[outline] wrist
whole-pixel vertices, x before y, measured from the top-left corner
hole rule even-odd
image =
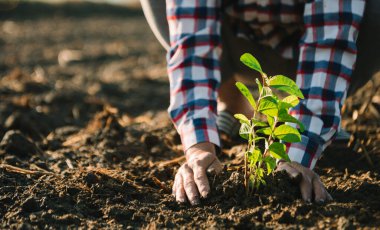
[[[201,154],[207,152],[207,153],[211,153],[215,155],[216,155],[216,149],[214,144],[210,142],[200,142],[202,143],[198,143],[192,146],[185,151],[185,154],[187,161],[191,156]]]

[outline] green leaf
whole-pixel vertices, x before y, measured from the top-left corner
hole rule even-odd
[[[289,143],[295,142],[299,142],[301,141],[301,137],[300,134],[297,129],[294,128],[288,125],[285,124],[278,127],[274,130],[274,134],[276,137],[277,138],[286,142],[291,142]]]
[[[272,131],[270,127],[265,127],[267,128],[262,128],[256,131],[256,133],[261,133],[269,136],[270,135],[272,134]]]
[[[260,179],[260,181],[265,187],[267,185],[266,181],[262,179]]]
[[[278,112],[278,107],[276,98],[275,98],[271,96],[268,96],[261,99],[259,104],[258,111],[262,113],[263,114],[268,115],[274,117],[276,117]]]
[[[256,104],[254,99],[251,93],[247,87],[242,83],[240,82],[236,82],[236,86],[239,90],[249,102],[253,108],[255,111],[256,109]]]
[[[264,127],[268,125],[267,123],[263,122],[258,120],[252,119],[253,126],[258,127]]]
[[[271,87],[285,92],[291,95],[294,95],[302,99],[304,98],[303,94],[302,93],[294,81],[289,78],[282,75],[276,75],[269,79],[269,86],[271,86]]]
[[[283,102],[291,105],[291,107],[295,107],[296,106],[299,104],[299,100],[298,97],[294,96],[295,95],[291,95],[286,97],[281,101]]]
[[[266,87],[263,87],[262,97],[271,96],[273,96],[272,90],[268,87],[264,86]]]
[[[267,171],[267,175],[268,175],[275,169],[276,165],[276,160],[274,158],[270,157],[266,157],[265,156],[264,161],[266,164]]]
[[[274,118],[270,116],[267,116],[267,119],[268,123],[272,130],[274,129]]]
[[[299,101],[298,97],[294,96],[295,95],[291,95],[285,98],[281,101],[280,100],[278,106],[279,110],[283,109],[288,110],[288,109],[296,106],[299,102]]]
[[[239,135],[244,139],[249,140],[250,130],[251,132],[251,126],[249,124],[245,123],[241,123],[241,125],[239,131]]]
[[[258,181],[256,181],[254,176],[251,174],[249,177],[249,185],[251,188],[258,189],[260,184],[259,185]]]
[[[286,146],[284,144],[277,142],[273,142],[269,147],[269,151],[272,157],[273,156],[275,158],[280,160],[283,159],[287,161],[291,161],[286,153]]]
[[[241,114],[236,114],[233,116],[241,122],[239,123],[247,123],[248,125],[250,124],[249,120],[245,115]]]
[[[259,93],[261,93],[263,88],[263,87],[259,79],[257,78],[255,79],[257,86],[258,84]]]
[[[260,159],[261,161],[262,155],[262,154],[260,150],[261,149],[256,148],[251,152],[249,152],[248,156],[248,160],[251,166],[255,165]]]
[[[280,122],[289,122],[294,123],[299,125],[301,133],[302,132],[303,132],[305,128],[304,127],[303,123],[298,120],[289,114],[288,113],[286,110],[282,109],[281,109],[278,114],[278,118]]]
[[[257,172],[258,178],[262,178],[264,176],[264,172],[262,168],[257,168]]]
[[[252,55],[248,53],[245,53],[240,57],[240,61],[250,68],[257,71],[261,73],[263,73],[262,69],[261,68],[260,64],[256,58]]]

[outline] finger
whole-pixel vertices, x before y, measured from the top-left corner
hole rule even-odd
[[[196,184],[198,188],[198,190],[202,197],[205,198],[208,196],[210,189],[210,188],[205,168],[199,164],[195,163],[193,166],[194,179]]]
[[[176,176],[174,180],[174,182],[172,188],[172,194],[175,198],[176,192],[176,190],[178,177]]]
[[[324,192],[326,197],[325,201],[332,201],[333,199],[333,198],[327,190],[326,187],[323,187]]]
[[[276,171],[285,171],[288,175],[293,183],[297,185],[299,185],[302,179],[302,174],[298,169],[294,168],[293,168],[291,164],[287,162],[282,162],[284,163],[280,163],[277,168]]]
[[[328,194],[324,187],[324,186],[320,179],[316,176],[313,180],[312,182],[313,184],[313,189],[315,197],[315,202],[319,203],[323,203],[326,199],[327,201],[327,194]]]
[[[222,171],[224,167],[222,163],[217,159],[215,159],[212,164],[208,167],[207,172],[213,174],[218,174]]]
[[[286,171],[291,178],[296,178],[301,174],[300,171],[292,167],[289,163],[285,162],[286,163],[280,163],[278,167],[277,168],[278,171]]]
[[[186,194],[189,201],[192,205],[197,205],[200,203],[199,200],[199,196],[196,184],[195,185],[194,176],[192,171],[187,165],[183,168],[183,172],[182,176],[184,185],[184,189]]]
[[[311,202],[312,194],[312,183],[310,177],[306,177],[304,174],[303,177],[301,181],[300,186],[301,193],[303,200],[309,203]]]
[[[185,203],[186,201],[186,196],[183,184],[183,179],[181,174],[179,173],[177,173],[178,178],[176,187],[175,191],[176,189],[175,198],[176,196],[176,201],[180,203]]]

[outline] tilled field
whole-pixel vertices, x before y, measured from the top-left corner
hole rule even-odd
[[[256,195],[245,197],[238,173],[233,170],[240,164],[239,154],[245,145],[237,143],[226,143],[220,157],[226,165],[226,170],[219,178],[209,177],[213,185],[212,196],[197,207],[176,204],[171,194],[171,187],[176,170],[183,160],[179,138],[165,112],[169,102],[169,88],[165,66],[165,53],[153,36],[139,10],[93,4],[56,6],[34,4],[24,5],[10,12],[0,11],[0,218],[0,228],[36,229],[66,227],[101,228],[186,228],[190,227],[211,228],[242,228],[246,227],[271,228],[335,228],[366,227],[375,228],[380,226],[380,153],[379,76],[367,84],[363,90],[346,101],[343,125],[352,135],[349,148],[346,143],[336,143],[326,151],[316,170],[334,198],[332,202],[323,205],[302,203],[298,189],[289,182],[285,175],[279,174],[270,179],[270,185]]]

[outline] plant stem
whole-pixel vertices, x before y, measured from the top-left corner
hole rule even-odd
[[[277,122],[277,117],[274,118],[273,130],[270,131],[272,132],[268,139],[268,148],[265,149],[263,156],[264,159],[265,157],[268,153],[269,149],[269,146],[272,144],[273,140],[273,133],[275,126],[276,128]]]
[[[252,174],[252,170],[250,169],[248,173],[248,154],[251,149],[253,151],[255,147],[255,139],[254,141],[255,136],[254,125],[252,125],[252,127],[250,131],[250,139],[248,143],[247,151],[245,152],[244,161],[244,184],[247,196],[249,193],[249,175],[247,174]],[[262,89],[259,94],[259,98],[257,102],[258,102],[256,108],[254,108],[253,115],[251,119],[256,119],[256,111],[258,108],[260,104],[261,96],[262,98],[263,89]],[[257,178],[257,170],[256,169],[254,175],[255,181]],[[263,87],[265,84],[265,79],[263,75],[262,77],[263,83]]]
[[[248,151],[245,152],[244,161],[244,184],[246,192],[246,195],[250,194],[249,193],[248,176],[248,169],[247,171],[248,165]],[[249,150],[249,145],[248,148]]]

